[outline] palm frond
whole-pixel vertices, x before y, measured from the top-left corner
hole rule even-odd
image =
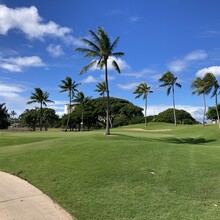
[[[97,62],[97,60],[95,60],[93,61],[84,67],[83,68],[80,72],[79,74],[81,75],[85,72],[87,71],[94,66]]]
[[[100,40],[98,36],[91,30],[89,30],[90,34],[95,42],[99,44],[100,42]]]
[[[110,48],[111,52],[112,51],[116,48],[120,37],[117,37],[112,44]]]
[[[167,92],[168,97],[170,93],[172,87],[170,87],[172,86],[168,87]]]
[[[119,67],[116,61],[114,59],[112,62],[112,65],[119,74],[121,72]]]
[[[110,55],[117,58],[118,57],[124,56],[124,53],[122,52],[114,52],[116,53],[113,53]]]
[[[181,84],[177,83],[175,83],[176,86],[180,88],[182,87]]]
[[[89,40],[84,38],[85,39],[80,40],[90,47],[94,49],[93,50],[97,51],[95,52],[100,52],[100,48],[94,43]],[[76,51],[84,52],[81,50],[82,51],[79,50]]]

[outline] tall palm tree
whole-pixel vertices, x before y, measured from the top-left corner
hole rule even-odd
[[[42,110],[43,106],[47,106],[47,103],[54,103],[54,101],[48,99],[49,97],[49,93],[45,91],[44,93],[41,89],[42,88],[35,88],[35,90],[30,97],[30,101],[27,102],[27,104],[38,103],[40,104],[40,131],[42,131]]]
[[[104,82],[98,82],[96,86],[97,88],[97,89],[93,91],[98,92],[99,92],[100,96],[102,96],[103,100],[104,109],[106,113],[107,116],[107,112],[106,107],[107,105],[105,103],[105,94],[107,90],[106,89],[106,83]],[[112,127],[112,123],[110,117],[109,118],[110,127]]]
[[[62,84],[58,86],[63,90],[59,91],[62,93],[63,92],[67,92],[68,94],[69,99],[68,116],[66,127],[65,131],[67,131],[67,130],[69,126],[70,115],[72,111],[72,99],[74,98],[75,94],[75,92],[78,92],[77,87],[82,83],[77,83],[74,81],[72,81],[72,78],[68,76],[67,76],[65,80],[61,80]]]
[[[147,117],[146,119],[147,115],[147,98],[149,93],[153,93],[154,92],[149,89],[151,88],[149,85],[149,88],[145,82],[143,82],[139,84],[134,91],[133,94],[137,94],[138,95],[134,98],[138,98],[142,96],[143,96],[143,100],[145,100],[145,126],[147,126]]]
[[[192,94],[195,95],[193,94],[201,95],[201,94],[203,95],[204,107],[203,123],[203,127],[205,124],[206,108],[206,95],[207,93],[205,89],[205,82],[203,78],[198,77],[194,80],[193,81],[191,85],[191,87],[193,90]]]
[[[80,72],[80,74],[81,74],[87,71],[94,66],[95,66],[101,69],[105,68],[105,76],[106,92],[107,96],[106,115],[106,135],[110,135],[109,120],[109,96],[108,75],[108,60],[111,59],[112,61],[112,65],[118,73],[120,73],[120,69],[117,63],[114,59],[114,57],[120,57],[124,55],[124,53],[122,52],[113,52],[117,45],[119,41],[119,37],[117,37],[111,44],[111,41],[105,30],[99,27],[97,33],[97,34],[90,30],[89,32],[92,38],[92,41],[91,41],[87,39],[82,39],[82,41],[89,47],[85,48],[76,48],[76,50],[85,54],[84,57],[87,58],[93,58],[93,61],[84,67]]]
[[[174,118],[175,126],[177,126],[176,116],[175,107],[175,94],[174,87],[176,86],[180,88],[181,88],[181,85],[180,84],[175,81],[177,81],[177,77],[176,77],[169,71],[167,71],[167,72],[163,74],[161,78],[160,77],[159,82],[163,82],[164,83],[159,86],[162,87],[168,87],[167,90],[167,95],[169,95],[172,89],[173,104],[173,108]]]
[[[84,107],[86,102],[92,98],[88,96],[86,98],[83,92],[78,92],[73,101],[81,106],[81,110],[82,114],[81,119],[82,130],[84,130]]]
[[[215,101],[217,117],[219,128],[220,130],[220,122],[218,108],[218,96],[219,92],[218,91],[220,87],[218,82],[214,74],[212,73],[206,73],[204,77],[204,81],[205,85],[204,88],[208,95],[212,90],[211,98],[214,97],[215,97]]]

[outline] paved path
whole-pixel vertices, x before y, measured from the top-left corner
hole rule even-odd
[[[52,201],[51,199],[36,188],[27,182],[15,176],[2,172],[0,172],[0,220],[74,220],[68,213],[59,206]]]

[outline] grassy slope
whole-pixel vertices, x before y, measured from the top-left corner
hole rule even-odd
[[[100,132],[67,133],[54,131],[44,132],[14,133],[0,133],[0,170],[20,175],[22,178],[26,179],[46,193],[80,220],[97,220],[114,219],[121,220],[134,219],[138,220],[153,219],[216,219],[220,214],[220,141],[219,132],[216,126],[202,127],[198,126],[180,126],[176,128],[172,125],[166,124],[151,124],[146,130],[163,129],[171,128],[171,131],[152,132],[144,131],[130,131],[123,128],[112,130],[112,136],[106,137]],[[127,126],[127,128],[143,128],[143,125]]]

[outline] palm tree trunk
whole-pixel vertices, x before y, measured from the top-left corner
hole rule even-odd
[[[110,135],[109,120],[109,92],[108,83],[108,79],[107,64],[107,58],[105,61],[105,77],[106,89],[107,99],[106,114],[106,131],[105,135]]]
[[[40,131],[42,131],[42,103],[40,103]]]
[[[203,121],[203,126],[205,126],[205,122],[206,110],[206,102],[205,93],[203,93],[204,106],[204,110]]]
[[[145,128],[147,125],[147,98],[146,96],[145,103]]]
[[[216,106],[216,110],[218,123],[219,128],[220,130],[220,122],[219,117],[218,106],[217,93],[215,95]]]
[[[65,131],[66,132],[69,126],[70,115],[71,113],[71,101],[72,99],[71,94],[71,90],[70,92],[70,96],[69,94],[70,99],[69,102],[69,106],[68,117]]]
[[[174,86],[172,86],[172,90],[173,100],[173,105],[174,117],[174,121],[176,127],[177,125],[176,117],[175,104],[174,91]]]
[[[82,114],[81,118],[82,128],[82,132],[84,129],[84,120],[83,122],[84,118],[84,110],[82,106]]]

